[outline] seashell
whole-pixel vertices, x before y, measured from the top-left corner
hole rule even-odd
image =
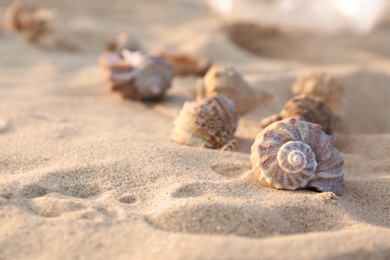
[[[257,106],[259,103],[267,101],[271,96],[264,91],[255,91],[233,67],[217,66],[212,66],[208,71],[203,79],[199,81],[197,86],[193,94],[195,96],[209,97],[217,94],[225,96],[232,100],[240,113],[242,114]]]
[[[260,122],[261,127],[264,128],[276,121],[280,121],[280,120],[293,117],[307,122],[319,124],[324,132],[330,135],[333,135],[336,129],[337,119],[336,115],[333,112],[320,98],[308,95],[301,95],[292,98],[288,102],[283,109],[279,115],[275,115],[268,117],[264,119]]]
[[[110,84],[111,90],[116,90],[125,89],[126,87],[133,78],[135,76],[134,67],[126,61],[122,59],[119,55],[111,52],[105,52],[99,59],[99,63],[106,79]]]
[[[167,61],[172,67],[175,75],[178,76],[195,75],[199,75],[203,76],[207,72],[210,67],[212,63],[211,61],[205,58],[202,58],[191,56],[175,54],[164,52],[162,52],[159,56]]]
[[[342,100],[344,92],[344,86],[340,83],[333,79],[329,74],[323,73],[313,73],[311,74],[305,75],[298,78],[295,82],[292,87],[292,91],[294,95],[299,95],[304,94],[316,96],[320,98],[329,106],[337,112],[339,111]]]
[[[106,43],[106,50],[112,52],[113,52],[121,56],[122,55],[122,51],[127,49],[128,50],[132,52],[138,51],[143,53],[147,53],[146,52],[140,43],[138,39],[138,38],[131,34],[123,33],[122,33],[114,37],[109,39]]]
[[[55,11],[52,9],[45,8],[17,1],[11,3],[7,9],[5,15],[6,25],[9,30],[21,33],[25,35],[29,41],[34,42],[38,41],[45,35],[52,31],[52,25],[57,16]]]
[[[338,151],[335,145],[335,138],[324,133],[319,125],[299,120],[294,118],[290,118],[275,122],[260,132],[251,148],[251,161],[254,171],[262,182],[267,185],[279,189],[294,190],[304,188],[314,188],[320,192],[331,191],[338,195],[342,195],[342,185],[344,177],[344,173],[342,168],[344,160]]]
[[[191,146],[202,147],[214,149],[232,150],[236,147],[237,142],[234,138],[234,134],[237,128],[239,119],[239,115],[232,101],[223,96],[216,95],[216,96],[205,98],[199,98],[195,101],[191,102],[185,102],[183,107],[178,116],[174,122],[174,128],[171,135],[172,140],[179,143]]]
[[[100,58],[99,62],[106,78],[109,82],[112,90],[121,92],[121,93],[124,98],[145,100],[157,100],[162,98],[165,94],[166,90],[170,87],[173,76],[172,68],[163,59],[140,53],[141,52],[131,52],[125,49],[123,52],[124,60],[119,55],[109,52],[104,53]]]

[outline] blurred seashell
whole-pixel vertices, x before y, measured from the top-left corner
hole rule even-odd
[[[276,121],[293,117],[307,122],[319,124],[324,132],[330,135],[333,135],[336,129],[337,121],[337,117],[329,107],[319,98],[314,96],[306,95],[301,95],[292,98],[288,102],[283,109],[280,114],[271,116],[264,119],[260,122],[261,127],[264,128]]]
[[[138,39],[138,38],[131,34],[123,33],[121,33],[115,37],[111,38],[107,41],[106,46],[107,51],[113,52],[117,54],[122,55],[122,51],[126,49],[133,52],[138,51],[143,53],[147,53],[146,52],[140,43]]]
[[[332,78],[329,74],[323,73],[311,73],[313,74],[303,75],[297,79],[292,87],[292,91],[294,95],[299,95],[304,94],[316,96],[320,98],[338,114],[340,114],[339,112],[343,97],[344,91],[344,86],[340,83]]]
[[[319,125],[310,123],[292,118],[273,123],[263,130],[258,134],[254,143],[251,148],[251,161],[254,171],[262,183],[278,189],[294,190],[304,188],[314,188],[322,192],[331,191],[338,195],[342,195],[342,185],[344,177],[344,173],[342,168],[344,160],[338,151],[335,145],[335,138],[324,133]]]
[[[159,56],[167,61],[172,67],[175,75],[179,76],[192,75],[199,75],[203,76],[207,71],[210,67],[212,63],[211,61],[205,58],[196,57],[192,56],[182,55],[163,52]]]
[[[32,42],[39,41],[41,37],[42,37],[52,31],[52,25],[57,16],[55,11],[52,9],[45,8],[17,1],[10,4],[6,11],[5,17],[6,25],[9,30],[21,33],[26,36],[28,40]]]
[[[185,103],[179,115],[174,122],[174,128],[171,135],[172,140],[179,143],[191,146],[209,148],[214,149],[231,150],[235,148],[238,142],[234,139],[234,134],[237,128],[239,119],[239,115],[232,101],[225,97],[217,95],[212,97],[204,98],[199,98],[195,101]]]
[[[166,90],[170,87],[173,75],[171,67],[163,59],[140,53],[141,52],[132,52],[125,50],[123,51],[124,60],[119,55],[109,52],[104,53],[99,60],[100,63],[106,78],[110,83],[112,90],[121,92],[122,96],[125,98],[145,100],[160,100],[165,94]]]
[[[105,79],[109,82],[112,90],[118,90],[122,89],[124,90],[128,89],[131,90],[131,87],[126,88],[126,85],[129,85],[132,80],[135,76],[135,72],[134,67],[124,60],[118,55],[114,53],[109,52],[105,52],[99,59],[99,63],[101,67],[104,74]]]
[[[256,106],[262,102],[269,100],[271,96],[267,92],[263,91],[254,90],[234,68],[222,66],[212,66],[208,71],[202,80],[199,81],[193,94],[195,96],[209,97],[217,94],[225,96],[232,100],[240,113],[243,114]]]

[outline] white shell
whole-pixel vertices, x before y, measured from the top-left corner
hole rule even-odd
[[[270,125],[257,135],[256,139],[251,149],[251,160],[254,172],[258,175],[260,181],[272,187],[279,189],[295,190],[302,188],[314,188],[320,191],[331,191],[338,195],[342,195],[342,185],[344,177],[344,173],[342,168],[344,160],[335,146],[335,138],[324,133],[319,125],[310,123],[292,118],[276,122]]]
[[[178,117],[174,120],[174,128],[171,135],[173,141],[187,145],[201,147],[216,149],[231,150],[238,144],[234,138],[234,134],[237,128],[239,119],[239,115],[233,103],[226,97],[217,95],[212,97],[200,99],[193,102],[186,102]]]

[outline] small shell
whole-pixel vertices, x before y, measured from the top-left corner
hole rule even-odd
[[[114,37],[107,40],[106,47],[107,51],[113,52],[119,55],[122,55],[122,51],[126,49],[133,52],[138,51],[143,52],[141,53],[146,53],[146,52],[140,43],[137,37],[131,34],[123,33],[122,33]]]
[[[163,52],[159,56],[167,61],[172,67],[175,75],[179,76],[194,75],[199,75],[203,76],[211,66],[211,61],[205,58],[201,58],[192,56],[182,55]]]
[[[214,149],[233,150],[237,144],[234,138],[234,134],[237,128],[239,119],[239,115],[232,101],[225,97],[217,95],[212,97],[200,99],[192,102],[185,102],[185,103],[179,115],[174,122],[174,128],[171,135],[173,141],[187,145]]]
[[[264,102],[270,98],[269,94],[263,91],[255,91],[234,68],[230,67],[216,66],[212,66],[208,71],[203,79],[199,81],[196,89],[193,94],[195,96],[209,97],[217,94],[225,96],[232,100],[240,113],[242,114],[257,106],[259,103]]]
[[[333,79],[329,74],[323,73],[314,73],[299,77],[296,81],[292,87],[292,91],[294,95],[299,95],[304,94],[316,96],[320,98],[329,106],[337,112],[339,111],[343,96],[344,92],[344,86],[340,83]]]
[[[171,67],[163,59],[143,54],[139,52],[131,52],[126,50],[122,53],[126,59],[122,59],[119,55],[113,53],[107,52],[100,57],[99,62],[102,68],[106,78],[110,83],[112,90],[121,92],[124,98],[147,100],[156,100],[160,99],[165,95],[165,91],[170,87],[173,75]]]
[[[336,115],[332,111],[321,99],[313,96],[307,95],[301,95],[292,98],[285,106],[279,115],[275,115],[265,118],[260,123],[263,129],[273,122],[292,117],[312,123],[319,124],[322,128],[324,132],[330,135],[333,135],[336,129],[337,119]]]
[[[342,195],[342,185],[344,177],[344,173],[342,168],[344,160],[335,146],[335,138],[324,133],[319,125],[310,123],[292,118],[273,123],[258,134],[254,143],[251,149],[251,161],[254,171],[262,182],[272,187],[279,189],[294,190],[304,188],[314,188],[322,192],[331,191],[338,195]]]
[[[32,42],[39,41],[40,38],[48,33],[52,30],[51,26],[56,17],[56,13],[53,9],[43,8],[38,7],[31,4],[24,3],[17,1],[15,1],[7,8],[5,16],[6,24],[7,28],[12,31],[18,32],[23,34]]]

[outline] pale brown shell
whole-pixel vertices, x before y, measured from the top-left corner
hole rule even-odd
[[[166,52],[162,52],[159,56],[167,61],[171,65],[176,76],[197,75],[203,76],[205,74],[212,64],[210,60],[205,58],[186,55],[175,54]]]
[[[342,195],[342,185],[344,177],[344,173],[342,168],[344,160],[338,151],[335,145],[335,138],[324,133],[319,125],[310,123],[292,118],[273,123],[259,133],[251,149],[251,161],[254,171],[262,182],[267,185],[279,189],[294,190],[304,188],[314,188],[320,191],[331,191],[338,195]]]
[[[163,98],[167,89],[170,87],[173,75],[170,65],[160,58],[136,52],[125,51],[124,54],[125,58],[123,60],[119,55],[109,52],[104,53],[99,60],[101,67],[106,78],[109,82],[112,90],[120,92],[124,98],[146,100],[157,100]]]
[[[204,98],[191,102],[185,102],[185,103],[179,115],[174,122],[174,128],[171,135],[172,140],[179,143],[191,146],[215,149],[232,150],[238,144],[234,138],[234,134],[237,128],[239,119],[239,115],[232,101],[225,97],[217,95],[212,97]]]
[[[312,123],[319,124],[324,132],[330,135],[333,135],[336,129],[337,121],[337,117],[333,112],[320,98],[308,95],[301,95],[292,98],[288,102],[283,109],[280,114],[271,116],[264,119],[260,122],[261,127],[264,128],[276,121],[280,121],[280,120],[293,117],[302,120]]]
[[[10,4],[6,11],[5,18],[6,26],[9,30],[24,34],[30,41],[34,42],[39,40],[43,36],[48,33],[52,30],[51,26],[56,17],[55,11],[51,9],[40,7],[30,4],[24,3],[19,1],[15,1]]]
[[[320,98],[338,114],[341,108],[344,91],[344,87],[341,83],[334,79],[327,73],[311,73],[300,77],[296,80],[292,87],[292,91],[294,95],[299,95],[304,94],[316,96]]]
[[[203,79],[199,81],[197,86],[193,94],[195,96],[209,97],[217,94],[225,96],[232,100],[240,113],[242,114],[257,106],[259,103],[267,101],[272,96],[264,91],[254,90],[233,67],[219,66],[212,66],[208,71]]]

